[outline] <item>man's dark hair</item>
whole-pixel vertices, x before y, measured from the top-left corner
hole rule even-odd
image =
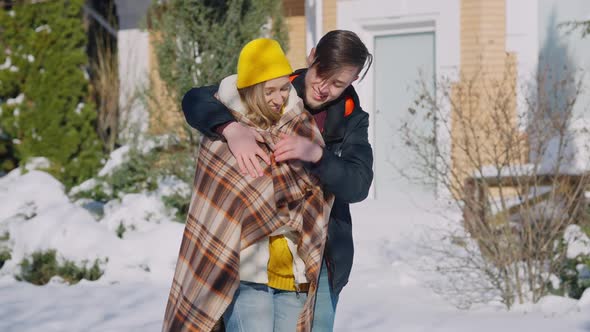
[[[373,56],[369,52],[366,46],[354,32],[346,30],[334,30],[329,32],[321,38],[315,49],[315,57],[310,67],[316,66],[317,73],[320,77],[325,78],[329,77],[342,67],[347,66],[351,66],[359,68],[359,74],[366,65],[366,69],[360,80],[365,76],[373,61]]]

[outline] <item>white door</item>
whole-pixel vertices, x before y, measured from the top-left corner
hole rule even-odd
[[[415,156],[409,151],[402,136],[400,129],[404,121],[411,117],[413,127],[422,132],[429,132],[434,133],[434,121],[410,116],[408,109],[416,99],[419,90],[418,80],[425,80],[428,89],[432,92],[434,88],[435,48],[433,32],[381,36],[375,37],[375,98],[376,112],[373,120],[375,137],[374,143],[375,163],[375,178],[374,182],[376,199],[381,200],[395,199],[413,192],[426,190],[434,193],[434,185],[419,185],[403,176],[401,170],[411,176],[417,176]]]

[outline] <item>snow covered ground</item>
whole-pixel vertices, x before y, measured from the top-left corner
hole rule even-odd
[[[551,296],[543,299],[540,303],[520,305],[508,312],[502,304],[477,305],[468,310],[459,310],[432,290],[430,286],[439,275],[419,265],[431,261],[428,250],[423,250],[425,233],[449,222],[438,215],[442,208],[424,196],[416,195],[412,197],[400,197],[394,205],[368,201],[354,205],[352,209],[356,251],[353,272],[349,284],[342,292],[338,308],[335,331],[392,331],[407,332],[528,331],[542,332],[565,331],[590,331],[590,292],[586,292],[580,301]],[[448,217],[452,220],[453,214],[449,213]]]
[[[45,331],[159,331],[184,225],[171,221],[170,212],[158,201],[158,194],[137,194],[124,196],[121,202],[110,204],[100,221],[77,204],[70,202],[60,183],[45,173],[33,171],[23,175],[16,171],[0,179],[0,234],[9,231],[13,257],[0,271],[0,331],[7,332]],[[537,304],[520,305],[508,312],[499,304],[477,305],[468,310],[458,310],[429,287],[437,275],[422,268],[432,257],[420,249],[425,233],[433,226],[443,225],[446,221],[433,211],[440,211],[427,196],[405,196],[393,202],[365,201],[352,207],[356,251],[354,267],[350,282],[341,295],[337,314],[336,331],[398,331],[402,332],[435,331],[534,331],[538,332],[569,331],[590,331],[590,291],[579,301],[556,297],[547,297]],[[13,276],[21,259],[36,250],[54,248],[64,258],[76,261],[110,258],[104,263],[105,275],[96,282],[83,281],[73,286],[64,285],[57,277],[43,287],[15,281]],[[122,221],[128,229],[121,240],[116,234],[116,229]],[[447,208],[447,217],[453,219],[453,209]]]

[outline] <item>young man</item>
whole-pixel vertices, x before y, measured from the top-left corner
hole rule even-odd
[[[299,136],[285,136],[275,145],[274,156],[277,162],[296,159],[305,161],[309,170],[318,176],[325,190],[335,195],[335,201],[331,212],[327,239],[316,302],[313,331],[332,331],[338,295],[348,281],[353,259],[352,229],[349,203],[360,202],[366,198],[373,178],[372,166],[373,160],[372,149],[368,141],[368,114],[361,109],[357,94],[351,84],[358,79],[363,68],[368,69],[372,62],[372,56],[356,34],[346,30],[336,30],[325,34],[307,58],[309,68],[296,71],[291,77],[293,86],[304,102],[306,110],[313,114],[326,144],[325,149],[307,139]],[[255,177],[263,174],[259,158],[270,164],[270,158],[256,143],[262,139],[254,130],[236,122],[227,108],[213,97],[219,87],[192,88],[183,98],[182,106],[187,122],[206,136],[213,138],[225,138],[243,173]]]

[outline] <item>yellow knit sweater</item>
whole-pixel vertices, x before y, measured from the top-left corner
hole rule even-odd
[[[277,289],[291,291],[296,291],[294,274],[293,269],[293,257],[285,237],[281,235],[277,236],[271,236],[269,239],[269,251],[270,255],[268,265],[268,286]],[[281,111],[281,114],[284,110],[284,106]]]
[[[269,239],[269,249],[270,255],[268,265],[268,286],[277,289],[291,291],[295,291],[295,280],[293,270],[293,257],[289,249],[286,238],[281,235],[277,236],[271,236]]]

